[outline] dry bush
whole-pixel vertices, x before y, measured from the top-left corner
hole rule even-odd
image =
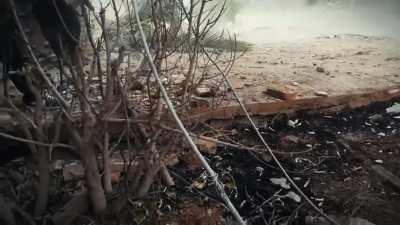
[[[43,65],[35,61],[28,73],[33,80],[43,79],[47,90],[57,100],[59,108],[48,110],[44,105],[40,95],[39,87],[32,86],[36,94],[36,107],[29,110],[18,108],[9,100],[10,108],[9,113],[17,121],[34,156],[39,174],[35,211],[34,216],[39,217],[46,213],[50,181],[49,175],[52,159],[52,154],[60,149],[79,154],[79,158],[85,170],[86,193],[71,200],[54,218],[57,223],[65,223],[73,218],[71,212],[82,213],[89,208],[96,214],[101,215],[109,208],[108,212],[119,213],[131,197],[140,198],[146,195],[156,178],[162,177],[165,183],[174,183],[167,169],[168,157],[171,153],[178,154],[183,142],[181,134],[164,128],[175,127],[166,108],[159,89],[148,66],[148,60],[137,51],[142,45],[139,40],[131,1],[118,2],[111,0],[109,4],[103,6],[99,9],[92,10],[84,5],[79,6],[82,17],[82,30],[86,31],[82,38],[82,63],[67,64],[69,85],[68,97],[58,92],[54,85],[46,78]],[[224,12],[225,4],[214,6],[211,0],[194,0],[186,3],[182,0],[151,0],[142,13],[153,60],[166,88],[180,115],[187,119],[193,105],[193,95],[198,87],[205,86],[212,89],[213,95],[223,90],[221,73],[230,69],[234,61],[232,55],[227,54],[228,46],[224,46],[224,52],[211,50],[219,43],[225,43],[222,36],[213,34],[213,28]],[[115,186],[111,182],[111,159],[117,155],[124,160],[124,175]],[[106,18],[106,11],[112,11],[115,16],[114,21]],[[117,197],[107,200],[107,195],[115,192]],[[221,61],[225,62],[222,68],[215,68]],[[87,195],[87,207],[83,206]],[[126,11],[121,10],[121,4]]]

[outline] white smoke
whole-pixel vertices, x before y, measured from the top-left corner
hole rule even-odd
[[[329,35],[347,33],[379,36],[400,37],[400,0],[247,0],[229,0],[228,9],[224,21],[219,27],[227,29],[236,34],[240,39],[257,43],[264,43],[280,41],[292,41],[324,35]]]

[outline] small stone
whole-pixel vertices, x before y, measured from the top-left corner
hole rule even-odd
[[[272,97],[288,101],[294,100],[297,96],[298,94],[295,88],[290,87],[283,85],[274,85],[276,86],[269,87],[264,93]]]
[[[215,96],[215,94],[212,90],[211,88],[205,87],[198,87],[196,90],[196,95],[200,97],[211,97]]]
[[[280,186],[285,189],[287,189],[287,190],[291,188],[289,183],[288,182],[286,178],[270,178],[271,183],[275,185]]]
[[[387,135],[385,133],[381,132],[377,134],[379,135],[377,136],[384,137]]]
[[[327,97],[330,95],[326,92],[322,91],[318,91],[314,93],[316,94],[314,95],[323,97]]]
[[[250,83],[246,83],[245,82],[244,87],[251,87],[253,85]]]
[[[382,122],[384,119],[383,115],[377,114],[370,116],[369,119],[371,122]]]
[[[296,86],[296,87],[300,85],[298,82],[292,82],[291,85]]]
[[[282,138],[281,138],[279,142],[282,147],[287,148],[291,146],[294,146],[298,144],[303,143],[303,141],[299,138],[293,135],[288,135],[286,136]]]
[[[287,198],[291,199],[297,203],[300,203],[301,201],[301,197],[294,192],[292,191],[291,191],[287,193],[286,196]]]
[[[176,85],[183,84],[186,78],[183,74],[175,74],[171,76],[171,80],[172,79],[174,84]]]
[[[317,67],[316,70],[317,72],[321,73],[325,73],[325,69],[321,67]]]

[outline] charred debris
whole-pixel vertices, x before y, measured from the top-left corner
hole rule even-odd
[[[242,219],[248,224],[302,225],[343,224],[397,224],[400,218],[399,154],[400,111],[397,98],[378,103],[365,104],[365,99],[360,98],[364,106],[337,110],[330,104],[330,110],[288,110],[262,115],[247,115],[255,118],[257,129],[244,116],[233,116],[229,119],[196,117],[195,112],[211,112],[229,104],[242,104],[239,97],[227,78],[236,60],[254,46],[228,35],[216,33],[215,29],[227,5],[205,0],[186,1],[176,0],[129,1],[92,2],[85,0],[1,0],[0,5],[0,59],[2,67],[3,94],[0,112],[0,224],[12,225],[23,224],[179,224],[192,225],[243,224]],[[297,104],[295,98],[274,101],[285,102],[288,109]],[[183,123],[178,127],[172,108]],[[235,115],[239,110],[229,110],[224,115]],[[211,177],[207,165],[217,173]],[[319,95],[319,99],[331,99],[326,95]],[[188,128],[188,137],[184,138],[184,128]],[[193,150],[197,148],[201,151],[201,157]],[[188,139],[193,141],[196,147],[187,143]],[[258,132],[267,143],[263,145]]]

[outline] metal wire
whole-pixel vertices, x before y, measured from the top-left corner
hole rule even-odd
[[[235,207],[230,200],[225,191],[223,185],[219,180],[216,173],[214,171],[210,166],[204,157],[200,152],[190,135],[177,114],[175,109],[160,78],[155,65],[152,59],[148,44],[147,43],[147,39],[144,33],[142,25],[138,11],[138,8],[136,4],[136,0],[132,0],[133,4],[133,8],[143,44],[145,50],[145,54],[148,59],[153,73],[152,73],[158,84],[160,88],[163,97],[166,103],[168,108],[172,115],[178,126],[182,131],[186,139],[189,143],[192,149],[211,178],[214,182],[214,184],[219,192],[220,196],[227,205],[233,215],[237,221],[240,225],[244,225],[246,224]]]

